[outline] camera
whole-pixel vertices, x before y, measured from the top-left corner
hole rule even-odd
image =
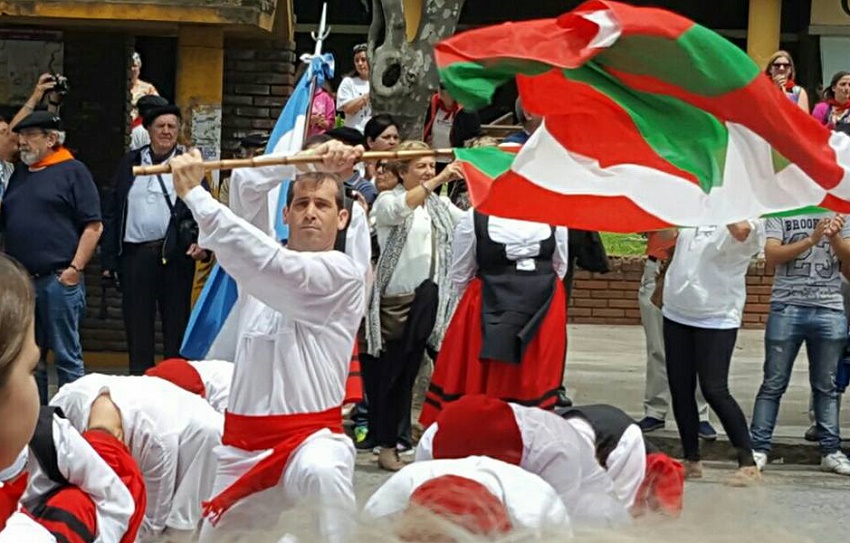
[[[66,77],[59,74],[51,74],[52,81],[56,84],[52,90],[61,96],[65,96],[69,91],[70,89],[68,81]]]

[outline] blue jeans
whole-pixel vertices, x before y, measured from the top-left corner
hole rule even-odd
[[[60,283],[57,276],[53,274],[36,279],[34,283],[36,296],[35,319],[35,329],[36,341],[41,351],[41,358],[36,375],[41,403],[46,406],[48,399],[48,380],[46,368],[46,356],[49,351],[53,351],[59,386],[72,382],[84,375],[84,366],[79,331],[80,323],[85,311],[86,303],[85,287],[82,278],[78,285],[66,286]]]
[[[809,376],[814,404],[815,418],[820,434],[819,446],[821,454],[826,455],[839,450],[840,437],[838,409],[839,395],[835,386],[835,376],[838,364],[847,342],[847,319],[842,310],[773,303],[767,322],[765,336],[765,348],[764,377],[756,399],[752,421],[751,432],[754,451],[769,452],[782,396],[788,387],[794,362],[801,346],[805,340],[809,364]]]

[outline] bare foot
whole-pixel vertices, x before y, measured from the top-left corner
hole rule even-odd
[[[736,487],[748,487],[758,485],[762,480],[762,475],[757,466],[748,466],[744,467],[741,467],[724,482],[725,486]]]
[[[703,477],[703,467],[701,461],[688,461],[686,460],[683,462],[685,470],[685,479],[699,479]]]

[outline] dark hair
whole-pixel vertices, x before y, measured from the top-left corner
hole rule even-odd
[[[311,172],[307,173],[299,174],[294,180],[289,183],[286,196],[286,207],[290,206],[294,198],[294,189],[296,184],[300,182],[312,182],[318,184],[322,183],[327,180],[331,181],[335,184],[337,189],[335,199],[338,209],[344,209],[344,185],[342,180],[336,174],[324,172]]]
[[[846,76],[850,76],[850,72],[846,71],[840,71],[834,74],[829,85],[824,88],[823,95],[824,99],[829,100],[834,100],[835,98],[833,87],[836,86],[841,79]]]
[[[30,327],[34,318],[34,307],[35,301],[33,289],[29,275],[16,261],[0,253],[0,390],[6,384],[14,361],[20,356]]]
[[[377,140],[384,131],[389,127],[394,126],[398,129],[399,125],[391,115],[387,113],[381,113],[371,117],[365,126],[363,132],[366,139],[367,147],[369,139],[373,140]]]
[[[5,123],[9,124],[9,122],[4,116],[0,116],[0,123]]]
[[[316,134],[306,139],[303,145],[302,149],[306,150],[313,146],[322,144],[332,140],[333,138],[323,133],[321,134]]]

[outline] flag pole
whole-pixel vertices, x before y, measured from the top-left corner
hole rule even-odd
[[[323,43],[330,33],[330,27],[327,26],[327,3],[324,3],[323,6],[318,31],[310,33],[316,43],[313,56],[316,57],[322,55]],[[306,141],[309,131],[313,105],[317,88],[317,78],[316,74],[312,74],[309,92],[309,103],[306,115],[306,120],[304,128],[303,141]]]
[[[254,168],[268,166],[305,164],[322,162],[324,156],[318,155],[298,155],[285,157],[279,156],[262,155],[257,157],[241,159],[229,159],[203,162],[204,171],[229,170],[240,168]],[[435,150],[379,151],[365,152],[362,156],[362,160],[367,161],[383,160],[406,161],[414,160],[425,157],[454,156],[454,149],[437,149]],[[172,172],[169,163],[155,165],[145,166],[133,166],[133,176],[163,174]]]

